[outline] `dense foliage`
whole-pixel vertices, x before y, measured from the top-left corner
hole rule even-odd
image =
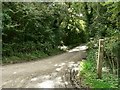
[[[40,52],[47,54],[45,55],[50,55],[51,51],[58,48],[59,45],[74,45],[85,42],[85,37],[84,39],[85,34],[80,24],[80,20],[75,11],[75,14],[70,11],[71,10],[70,3],[24,3],[20,2],[18,3],[10,2],[6,2],[2,4],[3,12],[3,21],[2,19],[3,27],[3,35],[2,33],[3,41],[3,58],[6,57],[16,56],[19,57],[18,53],[19,54],[24,53],[30,53],[36,51],[42,51]]]
[[[120,24],[119,19],[120,21],[120,15],[119,17],[120,11],[120,4],[119,2],[115,3],[109,2],[105,2],[107,3],[99,3],[93,4],[93,3],[86,5],[88,6],[87,10],[88,9],[92,12],[91,16],[89,13],[88,15],[89,19],[88,26],[89,33],[88,35],[90,39],[90,42],[88,42],[89,49],[90,50],[88,51],[92,53],[88,53],[87,57],[87,61],[84,62],[84,68],[81,75],[83,76],[84,80],[83,80],[88,86],[96,88],[112,88],[119,87],[118,78],[119,78],[119,74],[120,70],[119,71],[120,59]],[[95,71],[96,73],[96,63],[98,52],[99,51],[95,49],[98,49],[98,40],[101,38],[105,39],[104,40],[104,55],[103,66],[102,71],[103,69],[103,74],[102,79],[96,79],[97,77]],[[97,8],[93,8],[91,7],[95,7]],[[91,10],[88,8],[92,8]],[[96,50],[95,52],[93,51]],[[93,57],[94,56],[96,57]]]
[[[17,57],[21,57],[21,53],[23,54],[35,52],[39,52],[44,53],[40,56],[45,55],[43,54],[49,55],[56,49],[57,50],[59,45],[64,44],[68,45],[73,44],[79,43],[79,41],[82,41],[80,37],[80,33],[78,33],[73,29],[71,29],[71,28],[75,28],[73,27],[74,26],[68,23],[71,23],[69,19],[70,18],[72,19],[73,17],[68,17],[69,15],[68,7],[67,4],[63,5],[64,4],[52,3],[13,3],[8,2],[2,4],[3,8],[3,36],[2,34],[3,40],[3,58],[6,57],[16,56]],[[69,26],[67,25],[71,25],[71,27],[70,28],[71,31],[70,32],[68,28]],[[73,41],[72,38],[75,37],[75,38]]]

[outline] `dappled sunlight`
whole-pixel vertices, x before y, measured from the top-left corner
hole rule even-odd
[[[43,74],[42,79],[48,79],[52,76],[48,75],[44,75]]]
[[[60,72],[63,68],[64,65],[67,65],[67,67],[72,68],[73,66],[74,71],[78,71],[79,69],[78,65],[80,64],[73,61],[71,61],[66,64],[66,63],[55,64],[54,67],[56,67],[55,72],[51,73],[51,75],[46,75],[42,76],[42,79],[45,79],[41,81],[43,81],[44,82],[40,82],[36,84],[36,87],[41,88],[55,88],[59,86],[61,87],[62,86],[67,85],[70,83],[68,82],[63,80],[63,78],[65,78],[64,74],[61,78],[61,76],[57,76],[58,72]],[[32,81],[36,80],[36,78],[33,78]],[[52,78],[53,77],[55,78]]]
[[[61,77],[58,77],[55,79],[56,83],[59,83],[59,85],[62,80],[62,78]]]
[[[13,74],[16,74],[18,72],[13,72]]]
[[[66,63],[62,63],[58,66],[64,66],[65,64]]]
[[[5,82],[1,85],[5,85],[12,82],[14,80],[10,80]]]
[[[81,61],[80,63],[79,70],[82,71],[84,67],[84,61]]]
[[[56,71],[60,71],[63,67],[65,64],[66,63],[62,63],[60,64],[56,64],[53,66],[57,67],[59,68],[56,68]]]
[[[54,88],[54,82],[51,80],[47,80],[41,83],[38,83],[37,87],[40,88]]]
[[[56,67],[59,65],[57,64],[53,65]]]
[[[69,52],[74,52],[83,51],[88,49],[88,47],[84,45],[85,46],[79,46],[75,48],[68,51]]]
[[[57,72],[53,72],[52,75],[52,76],[56,76],[57,74]]]
[[[35,81],[39,78],[32,78],[31,81]]]
[[[69,62],[68,65],[69,68],[76,66],[78,64],[74,64],[76,63],[72,61],[73,62]]]
[[[60,71],[62,68],[61,66],[60,68],[56,68],[56,71]]]
[[[26,80],[24,79],[19,82],[22,83]]]
[[[62,82],[62,77],[56,77],[55,79],[51,80],[46,80],[41,83],[38,83],[36,87],[41,88],[54,88],[58,85],[59,86],[60,85],[64,85],[64,82]],[[67,80],[66,82],[65,80],[65,84],[68,84]]]
[[[67,52],[76,52],[80,51],[80,50],[76,48],[74,49],[73,49]]]
[[[56,77],[55,79],[51,80],[46,80],[41,83],[38,83],[36,87],[41,88],[55,88],[56,85],[63,85],[62,81],[62,77]],[[67,83],[67,82],[66,81],[66,83]]]
[[[58,46],[58,48],[64,51],[67,51],[68,49],[68,47],[64,45],[62,46]]]
[[[70,62],[68,63],[71,64],[76,63],[72,61]]]
[[[106,67],[102,67],[102,71],[105,72],[109,72],[110,70],[110,69]]]

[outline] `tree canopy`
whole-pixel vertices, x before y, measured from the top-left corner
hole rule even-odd
[[[120,26],[119,28],[120,22],[117,20],[120,20],[120,15],[119,17],[120,11],[120,3],[118,2],[73,2],[75,3],[69,2],[63,2],[59,3],[51,2],[39,2],[41,3],[35,2],[4,2],[2,3],[3,13],[3,18],[2,22],[3,26],[2,36],[3,40],[3,56],[7,57],[16,55],[16,53],[26,53],[34,51],[41,51],[48,54],[50,53],[50,51],[56,48],[61,45],[67,45],[65,46],[76,45],[87,42],[92,38],[98,38],[96,39],[103,38],[108,38],[112,43],[114,40],[114,44],[119,41],[118,38],[120,30]]]

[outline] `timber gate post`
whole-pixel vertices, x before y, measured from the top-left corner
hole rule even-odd
[[[99,39],[99,43],[98,54],[97,67],[97,73],[98,79],[101,79],[102,77],[102,64],[104,56],[103,54],[104,50],[104,39]]]

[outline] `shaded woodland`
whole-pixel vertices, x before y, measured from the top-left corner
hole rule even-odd
[[[88,52],[87,61],[85,65],[86,69],[83,71],[83,78],[87,73],[85,72],[93,72],[95,71],[96,63],[96,59],[98,48],[98,40],[102,38],[105,42],[104,43],[104,66],[107,66],[110,70],[109,72],[115,75],[119,76],[120,51],[120,2],[86,2],[73,2],[75,3],[69,2],[58,3],[48,2],[40,2],[42,3],[35,2],[29,3],[31,2],[23,2],[25,3],[19,2],[20,3],[14,2],[3,2],[2,5],[2,24],[3,28],[2,35],[2,49],[3,63],[13,63],[33,60],[57,54],[63,52],[60,48],[57,47],[62,46],[66,46],[69,48],[71,48],[79,45],[85,43],[89,46]],[[101,81],[104,85],[100,84],[95,86],[95,81],[92,79],[90,77],[95,77],[90,75],[89,78],[87,76],[86,82],[90,85],[94,87],[99,87],[99,85],[109,87],[109,84],[111,85],[111,82],[108,84],[106,84]],[[112,76],[111,76],[110,80],[113,77],[112,81],[114,81],[113,79],[117,77]],[[113,87],[119,87],[113,83]],[[91,73],[91,75],[94,75],[94,73]],[[105,77],[107,77],[107,74],[105,74]],[[88,81],[93,80],[93,82]],[[92,83],[94,84],[89,84],[90,83],[88,82]]]

